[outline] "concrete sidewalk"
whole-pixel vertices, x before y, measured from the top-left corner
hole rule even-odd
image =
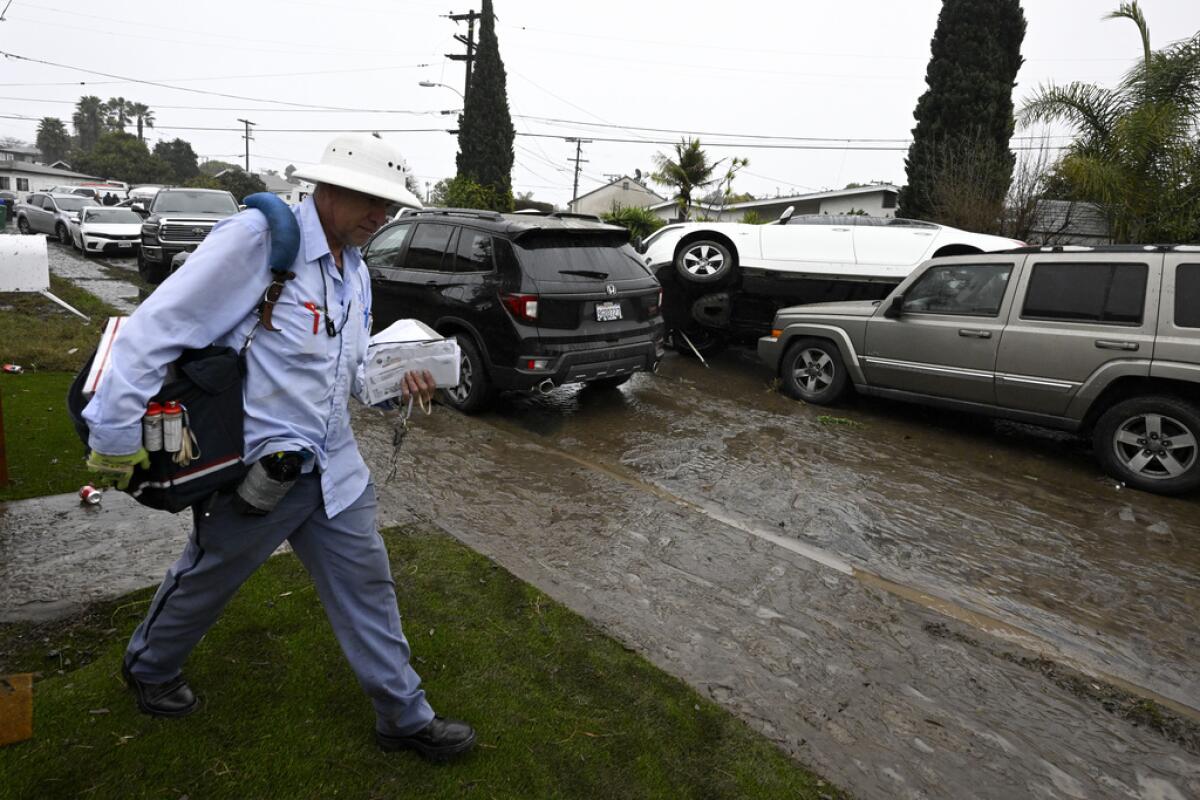
[[[76,493],[0,503],[0,622],[39,621],[64,616],[95,602],[158,583],[185,543],[191,527],[191,513],[171,514],[147,509],[119,491],[105,492],[101,505],[83,505]]]

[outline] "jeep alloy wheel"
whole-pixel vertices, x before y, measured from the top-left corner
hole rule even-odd
[[[1118,404],[1103,415],[1097,425],[1094,440],[1097,456],[1110,472],[1130,485],[1144,490],[1168,494],[1181,493],[1200,486],[1200,410],[1185,400],[1169,397],[1133,398]]]

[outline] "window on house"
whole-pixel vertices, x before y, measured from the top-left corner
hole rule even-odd
[[[1176,326],[1190,328],[1200,328],[1200,264],[1181,264],[1176,267],[1175,278],[1175,302],[1174,317]]]
[[[0,190],[7,190],[11,189],[10,182],[11,179],[7,177],[0,177]]]
[[[897,205],[897,196],[895,192],[885,191],[882,198],[882,209],[895,209]]]
[[[622,189],[627,191],[630,190],[631,186],[629,181],[624,181],[622,185]]]
[[[1115,263],[1076,263],[1046,263],[1034,265],[1030,279],[1022,314],[1024,318],[1126,325],[1141,325],[1143,316],[1148,268],[1146,264]]]
[[[16,179],[16,191],[29,191],[29,183],[27,178],[17,178]]]

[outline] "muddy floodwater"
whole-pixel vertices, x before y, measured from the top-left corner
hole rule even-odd
[[[1083,442],[1062,434],[863,399],[832,410],[803,405],[780,395],[751,351],[734,350],[704,366],[670,355],[657,376],[641,375],[618,391],[563,388],[547,396],[506,397],[495,412],[469,419],[442,408],[419,421],[404,446],[396,479],[380,489],[397,522],[415,516],[431,520],[594,620],[664,668],[690,682],[858,796],[884,798],[1188,798],[1200,796],[1200,751],[1119,715],[1035,666],[1062,665],[1087,680],[1153,699],[1191,723],[1200,717],[1200,533],[1196,498],[1162,498],[1122,488],[1100,473]],[[391,429],[376,411],[359,417],[360,439],[379,477],[387,473]]]
[[[641,375],[617,391],[563,388],[545,396],[507,397],[491,413],[469,418],[440,407],[415,419],[390,482],[391,418],[373,409],[357,410],[354,424],[380,490],[382,524],[430,521],[591,619],[612,635],[722,704],[799,759],[861,798],[1131,798],[1183,800],[1200,794],[1200,497],[1163,498],[1123,488],[1101,474],[1083,442],[1071,436],[881,401],[858,400],[832,410],[804,405],[781,396],[752,351],[732,350],[705,366],[670,354],[657,376]],[[132,552],[159,553],[132,540],[155,535],[144,523],[122,529]],[[80,277],[115,283],[130,263]],[[61,256],[55,272],[84,269],[74,254]]]

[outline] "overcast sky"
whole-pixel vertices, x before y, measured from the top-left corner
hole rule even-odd
[[[497,33],[508,76],[508,98],[516,129],[514,190],[562,205],[571,199],[574,147],[564,137],[586,138],[579,192],[590,191],[612,175],[653,169],[652,157],[687,130],[698,134],[713,157],[744,156],[751,160],[733,188],[759,196],[843,187],[848,181],[904,181],[903,157],[941,3],[936,0],[863,0],[842,3],[752,0],[736,2],[496,0]],[[158,122],[149,139],[185,138],[201,156],[242,163],[241,117],[258,124],[250,150],[252,171],[316,162],[332,132],[293,132],[297,129],[376,129],[399,146],[422,187],[455,172],[456,137],[444,132],[456,119],[437,112],[460,108],[464,66],[444,56],[464,49],[452,37],[467,30],[443,15],[480,7],[470,0],[456,6],[440,0],[208,0],[186,3],[169,0],[13,0],[0,27],[0,50],[66,67],[0,58],[0,135],[34,140],[37,118],[57,115],[67,123],[79,95],[120,96],[152,106]],[[1038,83],[1082,80],[1112,86],[1141,51],[1136,28],[1126,20],[1101,21],[1118,0],[1025,0],[1027,31],[1015,100],[1019,103]],[[1155,48],[1200,31],[1200,1],[1142,0]],[[237,99],[103,77],[80,69],[244,98]],[[420,88],[421,80],[447,83],[451,88]],[[890,140],[847,144],[846,139]]]

